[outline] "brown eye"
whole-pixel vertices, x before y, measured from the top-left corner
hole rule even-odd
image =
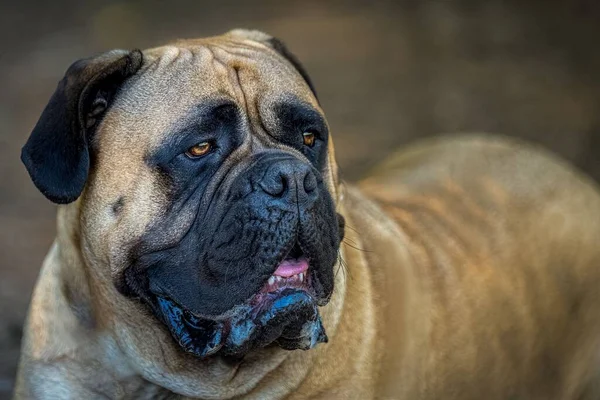
[[[315,141],[315,134],[312,132],[305,132],[304,131],[303,136],[304,145],[311,147],[314,145]]]
[[[210,142],[203,142],[195,145],[191,147],[187,150],[185,154],[189,157],[192,158],[197,158],[203,156],[207,154],[211,151],[213,146]]]

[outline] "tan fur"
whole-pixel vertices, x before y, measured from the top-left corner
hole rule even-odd
[[[183,353],[145,307],[119,294],[112,283],[124,267],[123,248],[140,236],[165,205],[164,192],[141,158],[158,143],[173,124],[199,101],[219,96],[233,99],[246,111],[248,131],[253,133],[231,157],[243,157],[246,150],[265,142],[264,127],[275,122],[268,105],[291,93],[321,109],[296,70],[264,43],[268,36],[258,32],[236,31],[220,37],[180,42],[144,52],[144,70],[130,80],[100,126],[95,145],[100,151],[85,191],[79,201],[59,208],[56,240],[45,261],[34,292],[25,332],[15,398],[170,398],[185,397],[213,399],[319,398],[324,399],[599,399],[600,393],[600,194],[596,186],[556,158],[526,144],[498,138],[478,136],[434,140],[399,152],[356,187],[339,182],[331,141],[328,168],[323,174],[347,224],[342,254],[346,266],[337,273],[332,301],[321,310],[330,342],[309,351],[260,350],[249,355],[239,367],[232,367],[216,359],[202,362]],[[128,200],[117,219],[108,211],[115,198],[122,195]]]

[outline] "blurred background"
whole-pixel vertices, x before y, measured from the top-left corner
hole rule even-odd
[[[86,2],[75,0],[55,0],[51,2],[0,2],[0,392],[0,398],[8,397],[12,389],[23,322],[34,281],[55,232],[55,208],[35,190],[19,160],[20,149],[66,68],[75,60],[112,48],[144,48],[159,45],[172,39],[213,35],[237,27],[261,29],[282,39],[303,62],[314,81],[334,135],[338,159],[345,177],[350,181],[392,149],[419,138],[462,131],[482,131],[502,133],[532,140],[564,156],[595,178],[600,178],[600,2],[594,0],[496,1],[324,1],[182,1]]]

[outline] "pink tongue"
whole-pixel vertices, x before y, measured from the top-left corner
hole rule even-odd
[[[302,257],[298,259],[291,259],[285,260],[281,262],[276,270],[273,275],[287,278],[298,274],[307,271],[309,266],[307,258]]]

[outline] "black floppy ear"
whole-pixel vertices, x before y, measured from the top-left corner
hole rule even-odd
[[[309,86],[318,102],[317,94],[314,86],[306,70],[295,55],[291,52],[283,42],[276,38],[272,37],[266,40],[273,49],[283,57],[287,59],[296,69],[301,75]]]
[[[92,58],[80,60],[72,64],[65,74],[41,115],[28,140],[22,149],[21,158],[35,185],[48,199],[56,203],[65,204],[76,200],[83,190],[88,176],[90,161],[88,144],[91,134],[106,111],[122,83],[130,76],[136,73],[142,65],[142,53],[138,50],[131,51],[115,50]]]

